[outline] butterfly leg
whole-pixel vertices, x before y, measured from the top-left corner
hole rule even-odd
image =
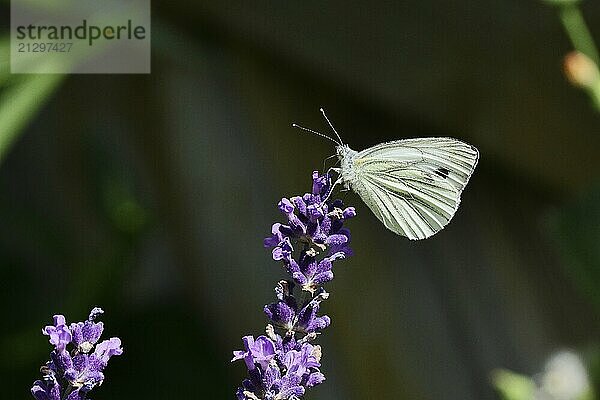
[[[337,185],[342,183],[342,178],[340,174],[329,190],[328,194],[326,196],[322,201],[323,203],[327,201],[333,192],[334,189]],[[330,170],[332,170],[338,173],[339,175],[339,168],[330,168]]]
[[[331,171],[335,172],[338,176],[336,181],[332,187],[331,186],[331,190],[337,184],[337,180],[339,180],[341,176],[341,168],[334,167],[330,167],[325,173],[325,175],[329,177]]]
[[[322,170],[325,171],[327,161],[330,159],[337,157],[338,157],[337,154],[333,154],[335,155],[332,155],[328,157],[323,160],[323,166]]]
[[[328,175],[332,171],[338,174],[338,176],[339,176],[341,172],[341,168],[333,167],[329,167],[331,168],[328,168],[325,174]]]

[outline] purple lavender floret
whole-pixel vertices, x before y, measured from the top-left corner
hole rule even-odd
[[[303,306],[299,307],[292,293],[295,284],[287,281],[280,281],[275,289],[278,301],[265,306],[264,311],[266,315],[274,326],[283,329],[286,333],[297,332],[307,334],[312,333],[316,333],[330,325],[330,318],[327,316],[316,316],[321,302],[330,296],[322,287],[317,294],[310,299],[305,301]]]
[[[233,361],[244,359],[249,372],[249,378],[243,381],[242,385],[236,393],[238,400],[254,400],[258,399],[273,400],[298,399],[305,393],[306,388],[318,385],[326,379],[320,371],[321,346],[311,344],[306,340],[296,341],[288,337],[283,337],[275,333],[271,328],[267,328],[269,337],[259,336],[255,341],[251,335],[243,338],[245,350],[235,351]],[[262,342],[258,347],[257,342]]]
[[[278,205],[279,210],[287,217],[288,224],[275,223],[272,227],[272,235],[264,240],[265,247],[273,247],[272,254],[275,261],[282,260],[291,278],[305,290],[313,292],[316,288],[333,279],[332,265],[334,261],[352,255],[352,251],[349,246],[350,238],[350,231],[343,226],[345,220],[354,217],[356,213],[353,207],[344,208],[342,201],[338,200],[330,202],[322,200],[329,194],[330,180],[328,176],[320,176],[317,172],[313,172],[313,191],[304,195],[281,199]]]
[[[272,224],[272,235],[264,240],[265,247],[272,247],[273,260],[281,261],[290,278],[279,282],[275,288],[276,301],[264,306],[264,312],[270,322],[266,328],[266,336],[247,336],[243,338],[244,350],[234,351],[232,361],[243,360],[248,370],[248,376],[236,393],[238,400],[296,400],[301,398],[307,389],[323,382],[326,377],[320,372],[321,347],[312,343],[320,332],[331,324],[329,316],[319,314],[320,304],[330,296],[322,286],[333,279],[333,263],[353,254],[349,246],[350,232],[344,225],[345,220],[357,215],[353,207],[344,207],[341,200],[328,201],[331,182],[329,176],[312,172],[313,185],[311,193],[283,199],[278,204],[279,209],[285,216],[288,222]]]
[[[94,321],[104,312],[99,308],[94,308],[86,321],[67,325],[64,315],[55,315],[53,324],[42,329],[43,334],[49,336],[49,342],[55,347],[50,356],[50,361],[40,368],[43,378],[34,382],[31,392],[36,400],[86,400],[87,393],[95,387],[101,385],[104,380],[103,372],[111,356],[122,354],[121,339],[114,337],[98,343],[104,328],[103,323]]]

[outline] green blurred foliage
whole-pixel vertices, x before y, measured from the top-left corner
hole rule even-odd
[[[508,400],[532,400],[534,395],[535,385],[531,378],[506,370],[498,370],[493,372],[492,380],[497,389],[501,394],[503,399]]]
[[[551,221],[551,226],[549,231],[553,234],[556,245],[563,259],[564,271],[582,293],[587,296],[600,310],[600,186],[595,186],[583,194],[576,200],[555,212]]]

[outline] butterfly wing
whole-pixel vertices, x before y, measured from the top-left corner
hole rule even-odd
[[[472,146],[452,138],[416,138],[396,141],[380,144],[358,153],[353,159],[352,166],[354,176],[350,184],[357,193],[387,228],[412,240],[428,238],[445,227],[453,217],[460,203],[460,196],[474,170],[479,158],[478,150]]]

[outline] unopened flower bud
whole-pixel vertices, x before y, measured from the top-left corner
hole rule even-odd
[[[564,72],[569,82],[575,86],[585,88],[590,88],[596,85],[600,82],[600,72],[596,63],[586,55],[578,51],[573,51],[565,56],[564,63]]]

